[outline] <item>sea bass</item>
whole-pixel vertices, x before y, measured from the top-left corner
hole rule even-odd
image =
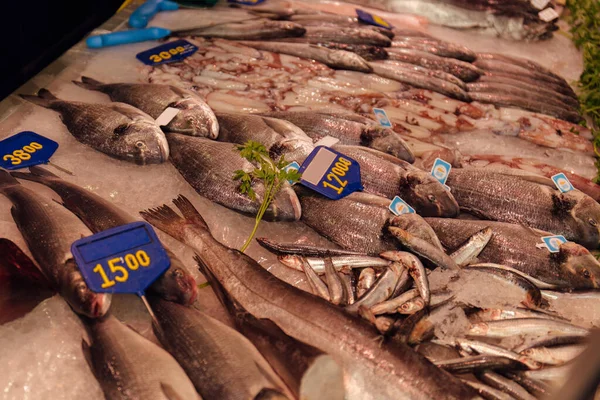
[[[89,77],[81,76],[81,82],[72,81],[77,85],[86,89],[99,91],[108,95],[112,101],[129,104],[143,111],[155,119],[159,117],[167,107],[178,109],[178,114],[165,126],[166,130],[189,135],[206,137],[214,139],[218,136],[219,128],[216,117],[208,105],[196,93],[171,85],[124,83],[105,84]]]
[[[43,184],[49,187],[60,196],[64,206],[76,215],[94,234],[99,232],[136,221],[137,219],[123,211],[112,203],[91,192],[76,185],[63,180],[49,171],[38,166],[30,167],[31,173],[13,172],[13,176]],[[193,277],[187,270],[179,258],[167,248],[165,249],[171,261],[170,268],[147,288],[149,292],[157,294],[170,301],[174,301],[184,304],[190,304],[194,302],[197,296],[197,290],[196,283]]]
[[[204,221],[188,200],[181,196],[174,201],[184,215],[185,220],[167,206],[142,212],[142,216],[151,223],[183,242],[194,248],[204,269],[209,271],[222,286],[224,291],[257,319],[269,319],[291,337],[315,347],[328,354],[341,363],[345,371],[347,399],[359,398],[364,400],[379,399],[466,399],[475,398],[476,394],[450,375],[443,372],[405,345],[379,342],[377,332],[363,320],[345,313],[342,309],[286,283],[276,278],[247,255],[223,245],[213,238]]]
[[[520,177],[499,172],[471,168],[469,169],[453,169],[450,174],[446,183],[451,189],[461,209],[484,219],[523,224],[555,234],[560,234],[591,249],[597,248],[600,244],[600,205],[594,200],[581,192],[573,190],[564,194],[552,187],[529,181],[526,177]]]
[[[9,199],[12,203],[11,213],[16,224],[36,261],[54,289],[63,296],[76,312],[94,318],[100,317],[107,313],[111,303],[111,295],[103,293],[94,293],[87,286],[71,253],[71,244],[82,237],[88,236],[92,234],[78,219],[62,206],[49,199],[44,198],[23,186],[14,178],[5,171],[0,171],[0,193]]]
[[[169,158],[169,148],[164,134],[151,116],[125,103],[96,104],[59,100],[46,89],[40,89],[37,96],[21,95],[22,98],[35,104],[57,111],[69,131],[78,141],[112,157],[141,165],[162,163]]]
[[[594,288],[600,286],[600,264],[591,253],[581,246],[571,242],[561,245],[559,253],[551,253],[542,244],[541,237],[550,235],[550,233],[535,230],[519,225],[501,222],[470,220],[426,218],[426,222],[431,226],[445,247],[451,251],[456,249],[473,235],[486,227],[492,228],[492,238],[478,256],[479,262],[502,264],[516,269],[545,283],[552,284],[564,289],[573,289]]]
[[[252,186],[257,198],[253,201],[248,195],[240,192],[239,187],[239,181],[232,180],[235,172],[240,169],[250,173],[254,168],[252,164],[240,156],[235,144],[216,142],[207,139],[172,133],[168,135],[169,145],[171,149],[171,161],[190,185],[201,195],[224,206],[246,214],[256,215],[260,207],[263,197],[265,188],[262,182],[254,182]],[[299,219],[301,213],[300,204],[290,185],[286,181],[263,216],[268,220],[280,220],[291,221]]]
[[[142,336],[110,315],[103,319],[94,321],[86,321],[89,328],[92,344],[83,343],[84,351],[89,354],[89,364],[101,386],[107,399],[116,400],[138,399],[159,400],[201,400],[192,383],[175,359],[160,347]]]

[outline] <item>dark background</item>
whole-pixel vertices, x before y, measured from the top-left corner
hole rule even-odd
[[[0,101],[20,86],[84,37],[88,33],[100,25],[115,13],[125,0],[0,0],[3,9],[0,13],[0,30],[1,36],[0,55]]]

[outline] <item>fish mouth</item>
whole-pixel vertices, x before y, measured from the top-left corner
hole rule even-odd
[[[298,221],[301,216],[301,204],[296,194],[286,181],[286,183],[282,190],[278,193],[265,214],[265,219],[276,221]]]
[[[195,279],[191,276],[188,276],[181,280],[182,294],[181,299],[181,303],[185,305],[192,305],[196,300],[198,296],[198,292]]]

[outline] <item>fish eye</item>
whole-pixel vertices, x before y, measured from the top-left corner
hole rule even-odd
[[[138,141],[134,144],[139,148],[140,148],[144,147],[144,143],[142,141]]]
[[[436,197],[433,195],[431,194],[427,196],[428,200],[433,203],[436,201]]]
[[[128,127],[128,125],[126,124],[121,124],[114,129],[113,133],[117,136],[123,135],[126,131]]]
[[[588,221],[591,226],[595,227],[597,226],[597,222],[595,220],[591,219],[588,220],[590,221]]]
[[[591,274],[588,269],[583,269],[582,272],[583,277],[587,279],[590,279],[591,278]]]
[[[183,272],[179,269],[175,269],[177,270],[174,270],[173,275],[174,277],[179,278],[183,277],[184,276]]]

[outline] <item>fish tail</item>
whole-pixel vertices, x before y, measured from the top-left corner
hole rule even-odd
[[[29,256],[22,251],[15,243],[8,239],[4,238],[0,238],[0,276],[6,276],[24,282],[26,282],[32,286],[49,288],[50,284],[48,280]],[[6,282],[7,280],[3,278],[2,281]]]
[[[205,229],[208,229],[208,226],[203,218],[190,201],[183,195],[179,195],[173,202],[183,215],[188,223],[192,223]]]
[[[54,178],[59,178],[55,174],[41,167],[37,166],[34,166],[29,168],[30,173],[20,172],[17,171],[9,173],[15,178],[17,178],[31,181],[39,183],[45,183],[47,177]]]
[[[21,185],[20,184],[11,174],[6,171],[2,170],[0,170],[0,191],[1,191],[6,188],[17,185]]]
[[[39,90],[37,95],[22,95],[24,94],[18,95],[23,99],[43,107],[48,108],[51,106],[52,102],[59,99],[46,89],[43,88]]]
[[[104,84],[103,83],[92,78],[84,76],[81,77],[81,82],[79,81],[72,81],[74,84],[85,89],[92,90],[100,90],[100,86]]]
[[[140,211],[141,217],[157,228],[179,240],[182,240],[182,228],[186,221],[168,206],[163,204],[163,205],[156,208]]]

